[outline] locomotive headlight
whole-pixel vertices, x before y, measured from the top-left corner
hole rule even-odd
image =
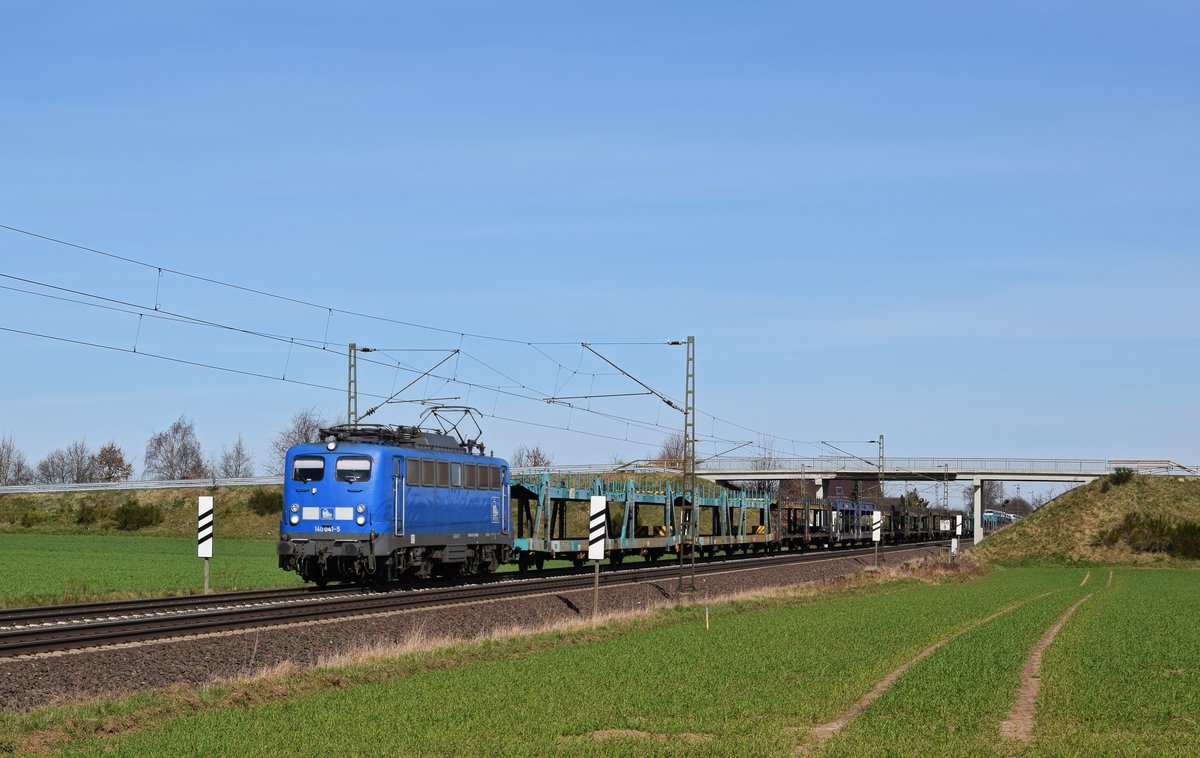
[[[360,514],[364,513],[365,511],[365,505],[360,503],[356,507],[356,511]]]
[[[361,515],[359,515],[356,519],[356,523],[360,526],[361,526],[365,525],[365,516]]]
[[[293,514],[290,518],[290,522],[292,525],[296,525],[299,523],[300,519],[299,515]]]
[[[337,441],[336,436],[330,435],[326,438],[327,448],[330,451],[334,451],[337,446]]]
[[[293,503],[290,507],[290,511],[293,513],[298,513],[300,509],[300,507],[298,503]]]

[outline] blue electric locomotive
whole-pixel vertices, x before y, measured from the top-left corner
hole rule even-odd
[[[507,461],[471,452],[474,446],[447,435],[409,426],[359,425],[339,425],[321,432],[324,442],[292,446],[286,456],[283,514],[277,551],[280,566],[320,585],[330,581],[383,582],[410,576],[489,574],[512,556],[512,538]]]

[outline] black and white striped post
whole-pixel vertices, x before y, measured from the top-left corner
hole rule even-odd
[[[949,561],[952,563],[957,559],[959,548],[959,539],[962,534],[962,525],[963,517],[961,513],[954,516],[955,525],[954,530],[954,537],[952,537],[951,542]]]
[[[204,594],[209,594],[209,562],[212,556],[213,543],[214,515],[213,496],[200,496],[198,506],[198,557],[204,558]]]
[[[605,550],[607,534],[607,505],[605,496],[591,496],[590,501],[590,513],[589,536],[588,558],[594,561],[594,579],[593,618],[598,614],[598,599],[600,562],[605,556]]]
[[[879,548],[882,538],[883,513],[879,510],[874,510],[872,517],[872,540],[874,544],[875,552],[875,565],[877,569],[879,565]]]

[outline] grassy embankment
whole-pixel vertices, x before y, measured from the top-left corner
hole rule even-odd
[[[1071,490],[1024,519],[989,536],[972,553],[982,561],[1007,566],[1030,565],[1061,565],[1144,564],[1192,565],[1200,556],[1200,478],[1137,475],[1121,483],[1119,477],[1105,478]]]
[[[211,586],[215,591],[300,584],[299,578],[279,570],[274,556],[281,497],[274,486],[207,489],[87,492],[0,496],[0,577],[0,607],[164,594],[197,592],[202,589],[202,562],[196,555],[197,496],[213,495],[215,506],[215,547],[211,567]]]
[[[180,689],[104,704],[65,706],[0,718],[0,748],[51,747],[78,754],[163,755],[320,752],[373,753],[385,744],[389,752],[418,755],[504,754],[509,755],[787,755],[804,744],[816,755],[1014,755],[1115,754],[1195,755],[1200,749],[1200,644],[1191,632],[1189,611],[1200,599],[1194,571],[1119,571],[1110,589],[1099,571],[1081,588],[1083,570],[1028,568],[930,580],[855,578],[846,592],[819,592],[812,588],[715,605],[711,629],[705,630],[702,607],[686,607],[529,636],[419,649],[379,658],[334,661],[312,672],[289,670],[196,692]],[[1046,655],[1042,701],[1032,744],[1022,748],[1000,736],[999,727],[1012,703],[1024,658],[1048,625],[1075,600],[1094,592]],[[891,670],[928,646],[1002,609],[1013,610],[957,638],[908,671],[892,689],[824,746],[810,742],[811,727],[837,716]]]

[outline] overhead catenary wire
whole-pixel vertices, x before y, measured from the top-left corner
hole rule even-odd
[[[0,326],[0,331],[99,349],[156,359],[174,363],[302,386],[344,393],[344,388],[312,382],[290,379],[252,371],[142,351],[137,352],[129,348],[8,327]],[[592,437],[631,442],[644,445],[652,445],[657,443],[646,441],[640,441],[576,429],[508,417],[495,413],[487,413],[480,411],[481,415],[512,423],[579,434]],[[383,399],[382,395],[364,392],[364,396]]]
[[[193,360],[96,342],[8,327],[0,326],[0,331],[82,346],[156,359],[173,363],[280,382],[341,393],[346,390],[342,387],[295,379],[221,365],[209,362]],[[571,425],[559,426],[504,416],[494,410],[490,413],[481,411],[481,415],[532,427],[558,430],[586,436],[652,446],[658,443],[626,437],[620,437],[580,429]],[[459,380],[455,383],[531,401],[542,402],[539,398],[506,391],[502,389]],[[590,411],[594,414],[621,421],[646,431],[659,432],[665,428],[656,429],[638,421],[596,411]],[[362,392],[363,396],[380,399],[387,398],[381,394]],[[704,440],[707,442],[724,440]]]
[[[425,324],[335,307],[203,275],[196,274],[125,256],[9,225],[0,223],[1,229],[82,251],[154,270],[160,274],[165,273],[268,298],[325,311],[331,315],[335,313],[445,334],[462,336],[504,343],[534,346],[574,345],[576,341],[536,341],[470,332]],[[612,341],[591,343],[602,345],[660,345],[665,343],[661,341]]]
[[[358,418],[359,421],[371,415],[384,405],[395,400],[397,396],[415,384],[434,370],[452,357],[458,354],[459,350],[454,350],[431,368],[414,379],[399,390],[395,391],[381,402],[368,410]]]
[[[7,224],[0,224],[0,229],[85,253],[153,270],[155,277],[154,305],[150,307],[133,304],[127,305],[144,310],[133,314],[141,317],[153,314],[171,314],[181,321],[196,324],[208,324],[220,328],[288,343],[290,364],[290,350],[296,344],[328,351],[328,331],[334,315],[338,314],[449,335],[458,335],[460,342],[468,338],[529,347],[559,368],[574,375],[579,373],[579,366],[573,371],[549,354],[542,347],[580,345],[578,341],[539,341],[461,330],[378,315],[322,303],[282,294],[258,287],[240,284],[215,277],[198,274],[81,244]],[[317,310],[326,313],[326,332],[322,340],[307,340],[287,335],[274,335],[254,330],[221,325],[206,320],[174,314],[162,308],[162,277],[167,274],[208,284]],[[780,441],[817,446],[814,442],[770,435],[698,408],[698,414],[736,429]],[[589,346],[653,346],[669,344],[669,341],[652,340],[627,340],[623,341],[590,341]],[[256,372],[216,367],[223,370],[275,379],[280,378]],[[737,442],[716,435],[715,433],[702,441]],[[765,454],[773,455],[778,452],[772,448],[760,445]],[[486,385],[458,382],[470,387],[492,388]],[[678,407],[678,402],[662,394],[663,399]],[[605,372],[591,373],[592,377],[615,375]],[[674,429],[653,423],[651,429]],[[87,344],[87,341],[63,339],[78,344]],[[531,398],[514,393],[504,393],[525,399]],[[385,364],[390,368],[402,368],[398,364]],[[528,388],[524,382],[514,382],[522,388]],[[403,366],[403,370],[416,371],[413,367]],[[555,381],[556,392],[563,388]],[[204,365],[203,361],[197,361],[193,365]],[[185,359],[168,358],[187,363]],[[447,381],[456,381],[454,376]],[[581,349],[580,366],[583,357]],[[83,297],[93,297],[89,293]],[[617,418],[608,413],[609,418]],[[632,420],[640,425],[646,424]],[[65,287],[59,291],[68,291]],[[579,408],[587,412],[588,408]]]
[[[146,306],[127,301],[16,276],[0,273],[0,276],[59,291],[125,306],[124,308],[0,285],[4,289],[22,293],[141,317],[146,316],[160,320],[218,329],[285,343],[289,348],[283,374],[285,378],[292,348],[297,346],[328,353],[330,345],[326,339],[319,340],[264,332],[164,310],[152,311]],[[534,392],[537,396],[512,392],[502,386],[490,385],[465,381],[454,376],[447,377],[425,372],[393,358],[393,363],[385,363],[369,358],[361,358],[362,362],[406,371],[448,383],[452,382],[470,387],[495,391],[506,396],[533,401],[541,401],[540,393],[475,357],[467,355],[473,360],[514,383],[513,387]],[[648,431],[673,431],[668,428],[593,410],[586,410],[594,415],[619,420],[626,420]],[[444,352],[446,350],[389,348],[386,352]],[[63,340],[82,344],[91,344],[84,341],[65,338]],[[382,349],[367,348],[366,351],[386,353]],[[258,372],[243,372],[254,375],[272,377]],[[205,365],[200,361],[195,365]],[[718,438],[713,441],[725,441]],[[340,349],[342,345],[334,344]]]
[[[328,320],[325,333],[320,340],[265,332],[231,325],[165,310],[158,301],[157,289],[154,308],[134,302],[73,288],[65,287],[38,280],[0,272],[0,277],[60,292],[135,309],[133,311],[103,306],[97,303],[14,287],[0,285],[0,289],[17,292],[39,297],[137,315],[147,315],[153,318],[173,317],[165,319],[192,323],[280,341],[295,341],[327,351],[331,344],[328,340]],[[371,348],[371,352],[444,352],[445,348]],[[616,375],[611,373],[591,373],[575,371],[586,376],[599,376]],[[339,350],[348,346],[344,343],[333,343]],[[553,361],[544,351],[537,351]],[[503,376],[502,372],[487,366]]]

